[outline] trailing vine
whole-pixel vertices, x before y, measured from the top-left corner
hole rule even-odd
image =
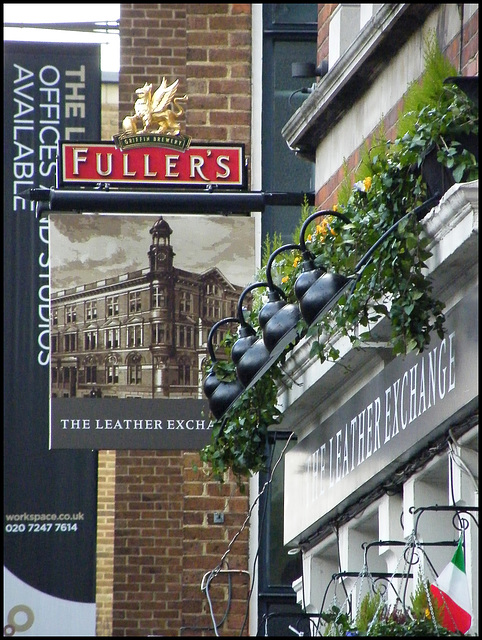
[[[442,338],[444,334],[444,303],[434,297],[432,281],[427,275],[427,260],[432,256],[422,222],[416,215],[405,216],[426,201],[429,194],[420,169],[425,152],[435,144],[439,161],[453,173],[456,182],[478,179],[478,161],[466,143],[468,136],[478,137],[478,107],[454,84],[443,84],[446,77],[456,76],[456,71],[441,54],[434,36],[426,42],[425,72],[420,83],[414,83],[406,93],[405,110],[399,120],[397,136],[394,141],[387,140],[381,126],[371,145],[366,145],[358,168],[353,176],[347,171],[332,211],[323,212],[306,227],[304,240],[314,259],[315,266],[346,276],[353,275],[360,260],[390,227],[400,221],[394,230],[377,249],[360,272],[354,290],[342,296],[334,307],[314,326],[308,329],[304,322],[300,321],[299,336],[311,339],[311,356],[317,356],[321,361],[338,359],[337,338],[347,336],[355,349],[372,338],[372,328],[382,317],[389,321],[391,346],[394,355],[421,352],[428,346],[434,333]],[[212,442],[200,452],[201,461],[210,466],[212,476],[223,483],[227,470],[232,470],[241,489],[245,479],[266,467],[266,441],[269,427],[281,423],[282,416],[277,408],[277,394],[285,360],[294,346],[292,343],[256,384],[242,395],[220,420],[214,422]],[[294,248],[278,254],[271,270],[273,282],[282,289],[288,302],[297,302],[293,286],[302,269],[301,250]],[[215,373],[221,380],[234,380],[236,373],[229,354],[237,335],[228,333],[224,343],[227,359],[214,362]],[[265,294],[258,288],[253,292],[251,309],[245,311],[247,321],[262,335],[256,318],[266,299]],[[266,280],[265,267],[271,254],[281,245],[279,237],[266,240],[263,250],[263,267],[256,275],[257,282]],[[305,202],[302,207],[299,226],[293,237],[293,243],[298,244],[300,230],[307,217],[317,212]]]

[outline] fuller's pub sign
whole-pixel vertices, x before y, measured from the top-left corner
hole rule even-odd
[[[213,314],[221,290],[224,305],[236,304],[242,288],[239,279],[248,280],[254,272],[254,219],[248,216],[236,221],[236,235],[228,216],[196,216],[195,250],[180,233],[173,196],[214,196],[217,190],[235,198],[246,195],[246,165],[243,145],[223,144],[191,144],[191,138],[181,133],[180,119],[188,96],[176,97],[179,80],[168,85],[165,77],[155,92],[151,82],[137,89],[133,111],[122,120],[122,130],[109,141],[64,140],[58,143],[56,190],[43,190],[49,198],[68,194],[75,206],[73,215],[64,204],[50,210],[49,224],[50,280],[50,449],[138,449],[199,450],[211,440],[212,421],[206,399],[202,397],[201,381],[206,338],[216,318]],[[109,215],[79,216],[77,211],[99,211],[93,202],[98,194],[116,199],[109,212],[125,212],[118,217]],[[223,271],[224,255],[236,255],[243,263],[229,281]],[[158,201],[142,206],[141,199],[147,195],[166,196],[169,224]],[[147,231],[152,237],[145,247],[141,241]],[[170,243],[174,233],[177,250]]]
[[[218,144],[213,145],[191,144],[191,137],[181,134],[179,119],[184,112],[183,104],[188,96],[175,97],[179,80],[168,86],[165,77],[158,89],[153,92],[152,83],[146,83],[136,90],[137,99],[132,113],[124,118],[121,131],[113,137],[113,142],[76,142],[64,141],[59,143],[57,188],[106,184],[117,186],[128,186],[183,188],[209,187],[239,189],[246,189],[246,164],[244,154],[244,145]]]

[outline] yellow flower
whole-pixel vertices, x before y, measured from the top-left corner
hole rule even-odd
[[[337,212],[338,210],[338,204],[334,204],[333,207],[333,211]]]
[[[285,284],[287,281],[288,283],[289,278],[288,276],[284,276],[282,279],[282,283]]]
[[[367,176],[363,181],[363,183],[365,187],[365,191],[367,191],[370,189],[372,182],[372,180],[371,176]]]
[[[310,241],[311,243],[312,237],[312,236],[313,235],[309,234],[307,239],[309,243]]]
[[[293,263],[293,267],[296,268],[297,266],[301,260],[302,259],[298,256],[296,257],[295,258]]]
[[[333,236],[336,236],[337,235],[335,231],[334,232],[333,228],[330,228],[330,231]]]
[[[425,611],[425,616],[427,619],[431,619],[431,616],[430,611],[427,607]]]

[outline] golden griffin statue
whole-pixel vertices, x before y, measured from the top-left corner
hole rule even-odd
[[[179,80],[174,81],[171,85],[167,86],[167,81],[164,77],[158,89],[152,94],[152,84],[146,82],[144,86],[137,89],[135,93],[139,96],[134,105],[134,115],[124,117],[122,126],[124,134],[160,133],[166,135],[177,136],[180,132],[180,127],[177,119],[184,113],[184,108],[177,103],[188,100],[188,95],[175,98]]]

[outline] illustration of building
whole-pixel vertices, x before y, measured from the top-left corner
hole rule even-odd
[[[216,267],[207,269],[204,273],[196,274],[173,266],[175,254],[170,237],[173,230],[161,216],[150,229],[151,243],[148,253],[148,267],[117,276],[55,292],[51,296],[51,397],[177,398],[182,397],[200,397],[208,333],[213,324],[222,318],[235,315],[242,288],[230,283]],[[228,328],[224,327],[213,335],[213,345],[220,345]]]

